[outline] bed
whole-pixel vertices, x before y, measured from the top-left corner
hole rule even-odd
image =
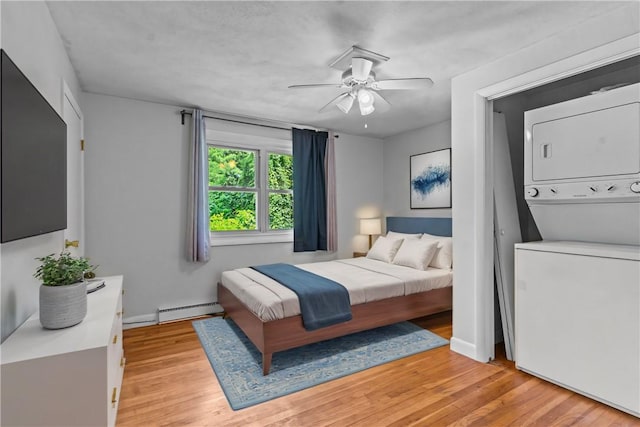
[[[304,328],[297,297],[293,292],[273,280],[250,268],[242,268],[224,272],[218,287],[218,301],[227,316],[237,324],[262,354],[263,375],[269,374],[273,353],[325,340],[440,312],[452,309],[452,268],[432,268],[431,264],[422,271],[385,260],[364,257],[308,264],[301,264],[297,267],[339,282],[348,290],[351,301],[352,320],[310,331]],[[419,218],[387,217],[387,230],[393,233],[403,233],[385,239],[389,241],[403,237],[412,240],[408,235],[425,233],[425,239],[451,235],[451,218]],[[438,242],[439,251],[443,254],[442,245]]]

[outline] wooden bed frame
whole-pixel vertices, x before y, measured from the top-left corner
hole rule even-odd
[[[263,376],[269,373],[273,353],[345,335],[445,311],[452,310],[452,287],[435,289],[430,291],[376,301],[352,306],[352,320],[312,331],[307,331],[304,327],[300,315],[272,321],[263,321],[252,312],[224,286],[218,283],[218,301],[225,311],[225,315],[230,317],[242,330],[262,354]]]
[[[445,311],[452,310],[452,287],[449,287],[352,306],[352,320],[312,331],[305,329],[300,315],[267,322],[263,321],[252,312],[226,288],[218,283],[218,302],[223,308],[225,312],[244,332],[262,354],[263,374],[269,373],[273,353],[362,331]],[[386,217],[386,229],[402,233],[428,233],[440,236],[452,236],[452,218],[404,217]]]

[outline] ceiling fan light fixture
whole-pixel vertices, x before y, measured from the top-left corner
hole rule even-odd
[[[349,112],[353,105],[354,101],[354,96],[350,94],[347,96],[343,97],[343,99],[339,101],[336,105],[341,111],[345,113],[345,114]]]
[[[362,116],[370,114],[375,111],[374,102],[374,98],[372,94],[366,89],[362,88],[358,90],[357,96],[360,110]]]
[[[374,102],[374,98],[372,94],[366,89],[363,88],[358,90],[358,94],[357,95],[359,104],[361,108],[363,107],[367,107],[372,106]]]
[[[378,92],[386,90],[420,90],[427,89],[433,86],[433,81],[429,78],[423,77],[376,80],[376,74],[373,69],[390,58],[355,46],[351,48],[332,63],[329,66],[343,71],[341,84],[317,84],[295,85],[289,86],[289,88],[304,88],[333,87],[342,89],[342,93],[339,94],[320,109],[321,113],[327,111],[335,106],[346,115],[351,110],[356,99],[361,113],[364,117],[377,110],[379,114],[384,113],[390,109],[392,105]]]
[[[373,105],[365,106],[360,105],[360,111],[362,116],[365,116],[370,114],[374,112],[375,111],[375,107]]]

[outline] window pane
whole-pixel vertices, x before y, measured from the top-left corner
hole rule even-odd
[[[270,153],[269,156],[269,189],[285,190],[289,190],[293,189],[293,161],[291,155]]]
[[[269,196],[269,228],[273,230],[292,229],[293,227],[293,194],[270,193]]]
[[[251,188],[255,188],[255,166],[256,152],[248,150],[231,149],[209,146],[208,151],[209,175],[209,186],[229,186]]]
[[[210,191],[209,196],[210,230],[215,231],[246,230],[257,230],[256,213],[256,193],[251,192],[233,191]]]

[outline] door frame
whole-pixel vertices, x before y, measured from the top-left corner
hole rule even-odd
[[[464,229],[464,233],[471,231],[470,236],[466,236],[467,242],[472,241],[470,252],[454,244],[454,262],[460,267],[458,260],[470,256],[462,268],[469,268],[469,272],[458,275],[458,282],[454,279],[454,309],[453,335],[450,349],[479,361],[487,362],[495,357],[494,332],[494,313],[493,204],[493,169],[492,100],[520,92],[625,59],[640,54],[638,39],[640,33],[636,33],[536,68],[532,68],[505,80],[490,84],[490,71],[498,65],[492,64],[484,69],[464,75],[452,84],[452,144],[455,158],[467,155],[473,155],[472,188],[474,193],[472,201],[463,203],[465,208],[472,204],[471,213],[464,209],[452,212],[454,230]],[[469,197],[469,193],[460,191],[454,199],[454,203]],[[467,131],[462,131],[457,127],[461,124],[456,119],[464,121]],[[461,169],[454,160],[452,169]],[[458,227],[459,223],[470,223],[470,226]],[[464,150],[471,147],[472,153]],[[460,101],[459,107],[453,104]],[[462,105],[464,99],[468,104]]]
[[[80,158],[80,170],[79,197],[80,213],[79,236],[80,244],[82,247],[79,254],[84,255],[84,248],[86,247],[85,236],[85,208],[84,185],[84,151],[81,149]],[[80,122],[80,139],[84,141],[84,117],[79,105],[69,86],[66,81],[62,78],[62,93],[60,111],[64,114],[64,107],[65,99],[69,101],[69,103],[79,118]]]

